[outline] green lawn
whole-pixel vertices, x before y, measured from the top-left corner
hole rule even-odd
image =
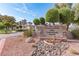
[[[8,34],[14,32],[15,32],[17,31],[5,30],[0,30],[0,34]]]
[[[5,31],[4,30],[0,30],[0,34],[5,34]]]

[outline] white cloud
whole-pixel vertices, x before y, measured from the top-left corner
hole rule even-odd
[[[29,20],[31,19],[21,16],[18,16],[17,19],[17,21],[20,21],[24,19]]]
[[[36,16],[31,9],[30,9],[24,4],[23,3],[23,7],[27,14],[29,14],[35,17]]]
[[[1,11],[0,9],[0,14],[3,15],[7,15],[8,13],[8,11]]]
[[[27,10],[28,10],[28,8],[24,3],[22,4],[24,9]]]
[[[15,10],[22,13],[26,13],[26,11],[19,8],[15,8]]]
[[[5,15],[5,13],[1,11],[0,12],[1,15]]]
[[[24,7],[18,8],[14,8],[15,10],[19,12],[24,14],[28,14],[34,17],[36,17],[36,16],[31,9],[29,9],[23,2],[22,6]]]
[[[23,19],[25,18],[23,17],[18,17],[17,20],[17,22],[22,20]]]

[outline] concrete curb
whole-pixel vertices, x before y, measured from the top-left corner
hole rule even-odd
[[[1,54],[1,53],[3,49],[5,42],[6,39],[1,39],[0,42],[0,56]]]

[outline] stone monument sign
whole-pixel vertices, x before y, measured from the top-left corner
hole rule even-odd
[[[40,26],[39,30],[40,28],[40,34],[39,32],[40,36],[46,37],[44,36],[49,37],[59,34],[62,34],[66,32],[66,26],[64,25],[54,25],[52,26]]]

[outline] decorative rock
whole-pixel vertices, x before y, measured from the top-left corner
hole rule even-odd
[[[28,37],[30,38],[27,38],[25,42],[32,43],[36,42],[35,41],[32,37]]]
[[[64,50],[69,47],[65,46],[69,44],[66,44],[66,42],[61,43],[63,42],[60,43],[56,43],[55,45],[51,44],[53,45],[49,45],[43,42],[45,41],[41,40],[35,44],[38,46],[36,48],[34,52],[33,50],[32,56],[55,56],[59,55],[57,56],[62,55],[63,51],[66,51]]]

